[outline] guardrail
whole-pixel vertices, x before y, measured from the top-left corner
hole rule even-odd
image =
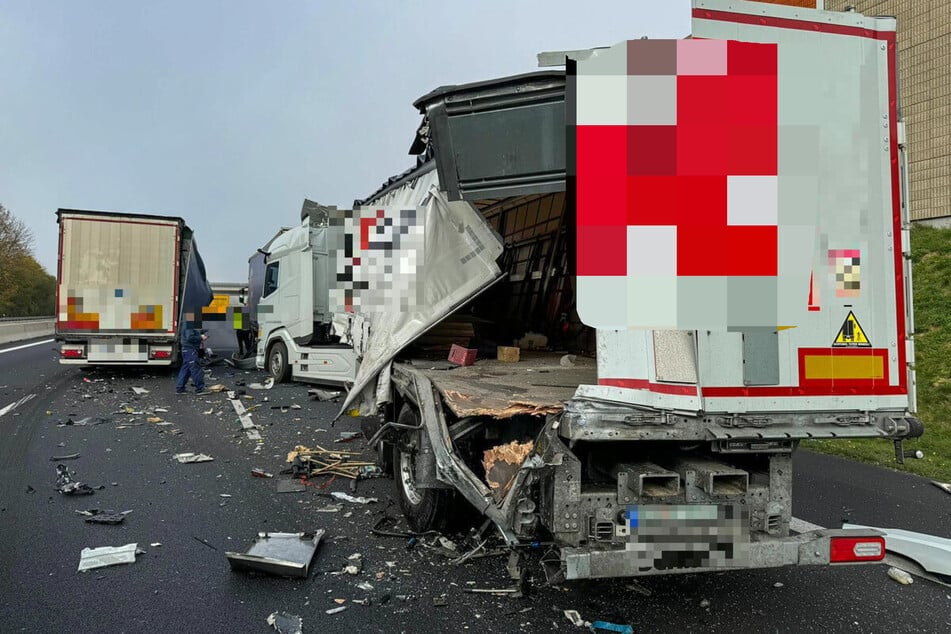
[[[0,318],[0,344],[18,341],[37,337],[53,335],[54,331],[55,317],[49,317]]]

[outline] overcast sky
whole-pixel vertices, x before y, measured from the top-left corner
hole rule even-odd
[[[407,152],[420,119],[411,102],[433,88],[537,70],[536,52],[608,45],[642,36],[676,38],[689,34],[689,0],[540,1],[418,2],[245,1],[157,2],[49,0],[42,2],[0,0],[0,201],[33,230],[37,260],[54,275],[57,254],[55,212],[58,207],[166,214],[184,217],[193,229],[212,281],[245,281],[248,257],[283,225],[297,224],[303,197],[345,207],[375,190],[385,179],[414,165]]]

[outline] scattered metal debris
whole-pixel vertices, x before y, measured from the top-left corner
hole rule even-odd
[[[307,391],[310,397],[317,401],[330,401],[339,398],[343,393],[339,391],[331,391],[314,388]]]
[[[229,400],[239,418],[242,428],[245,432],[248,439],[259,442],[262,440],[257,427],[252,420],[249,411],[245,409],[244,405],[234,396],[229,393]]]
[[[69,455],[57,456],[51,456],[50,461],[58,462],[59,461],[79,459],[80,455],[79,453],[74,453]]]
[[[282,611],[273,613],[267,617],[267,623],[281,634],[302,634],[302,620],[300,616],[287,613]]]
[[[76,514],[86,516],[85,522],[90,523],[116,525],[122,523],[127,515],[133,512],[130,510],[119,512],[111,510],[87,509],[89,510],[76,510]]]
[[[131,390],[137,395],[143,395],[148,394],[151,392],[149,390],[141,387],[131,387]]]
[[[312,533],[276,533],[260,532],[254,542],[246,553],[225,552],[233,570],[248,570],[264,572],[284,576],[307,577],[319,543],[325,532],[322,528]]]
[[[135,562],[135,557],[138,552],[137,543],[132,543],[123,546],[117,547],[84,548],[81,552],[81,557],[78,569],[81,572],[93,569],[115,565]]]
[[[247,385],[248,388],[258,390],[269,390],[273,388],[275,381],[273,377],[269,377],[262,383],[251,383]]]
[[[193,536],[194,539],[208,547],[216,551],[218,550],[216,547],[206,540],[202,538],[195,536]]]
[[[367,582],[362,582],[358,584],[357,583],[357,587],[362,590],[367,591],[371,591],[375,588],[374,587],[373,585]]]
[[[343,605],[335,608],[330,609],[325,611],[326,614],[331,615],[340,613],[346,610],[348,606]]]
[[[379,502],[379,498],[371,497],[369,498],[361,496],[355,497],[345,493],[336,491],[330,493],[330,495],[336,499],[358,504],[366,504]]]
[[[253,477],[264,478],[272,478],[274,474],[267,472],[260,468],[254,468],[251,472]]]
[[[182,464],[191,463],[209,462],[215,460],[211,456],[201,453],[197,454],[193,453],[180,453],[174,455],[173,458]]]
[[[276,493],[294,493],[306,491],[306,486],[296,480],[278,480],[276,486]]]
[[[62,495],[92,495],[94,492],[93,488],[81,482],[73,480],[66,465],[59,464],[56,468],[57,478],[55,487]]]

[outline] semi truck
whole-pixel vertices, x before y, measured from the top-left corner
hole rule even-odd
[[[301,212],[299,225],[290,228],[284,227],[249,259],[249,308],[258,325],[258,335],[255,362],[258,369],[266,369],[279,382],[293,380],[339,386],[352,384],[358,366],[353,346],[341,340],[334,328],[334,314],[330,309],[330,290],[335,277],[333,250],[337,239],[342,235],[339,228],[331,225],[331,217],[337,209],[305,199]]]
[[[793,518],[792,462],[802,439],[878,438],[894,442],[898,459],[905,455],[902,442],[924,433],[916,409],[904,128],[899,109],[894,19],[742,1],[693,0],[692,40],[708,42],[711,52],[732,50],[734,43],[773,44],[772,71],[758,61],[732,67],[724,54],[696,55],[682,63],[638,56],[643,40],[597,49],[540,54],[540,66],[565,68],[436,89],[414,102],[423,117],[410,150],[418,164],[352,205],[349,245],[328,282],[345,307],[338,343],[351,346],[358,366],[339,415],[360,415],[381,464],[392,470],[398,504],[415,532],[443,528],[458,504],[469,504],[488,519],[509,546],[553,543],[564,580],[786,566],[870,563],[885,558],[884,536],[872,529],[815,528]],[[719,94],[685,89],[667,105],[693,114],[712,107],[736,125],[763,115],[745,100],[774,81],[772,127],[745,136],[775,139],[770,172],[779,185],[751,203],[754,210],[773,209],[778,266],[795,269],[793,292],[780,283],[780,313],[794,319],[771,327],[666,329],[590,326],[591,302],[609,312],[621,297],[581,295],[579,263],[594,251],[616,258],[608,232],[601,243],[583,238],[579,209],[601,175],[584,171],[582,119],[630,115],[657,95],[635,81],[581,80],[578,65],[599,59],[630,75],[752,75]],[[625,179],[637,153],[646,153],[651,170],[671,160],[670,137],[655,136],[656,143],[594,148],[622,162],[605,168]],[[719,136],[714,121],[709,143],[701,154],[737,158],[732,136]],[[741,244],[710,238],[712,260],[742,261]],[[528,332],[547,335],[546,348],[502,355]],[[592,86],[615,95],[583,113],[579,96]],[[403,226],[419,239],[373,244],[374,236]],[[424,336],[447,326],[457,347],[420,344]],[[644,116],[680,125],[668,112],[656,108]],[[695,198],[701,216],[724,201]],[[653,198],[656,213],[668,213],[669,199]],[[625,204],[596,192],[605,206]],[[647,293],[641,303],[670,301]],[[287,249],[307,249],[302,239]]]
[[[60,345],[60,363],[70,365],[173,365],[180,360],[179,334],[189,313],[196,321],[200,320],[202,308],[211,304],[213,297],[193,233],[181,217],[119,212],[58,209],[59,235],[55,335]]]

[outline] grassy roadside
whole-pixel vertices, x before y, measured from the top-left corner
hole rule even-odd
[[[951,229],[938,229],[916,225],[912,230],[912,250],[918,414],[925,425],[925,434],[920,440],[905,442],[905,449],[920,449],[926,456],[920,460],[907,460],[903,467],[895,462],[892,442],[883,440],[811,441],[803,443],[802,447],[917,474],[944,482],[951,482]]]

